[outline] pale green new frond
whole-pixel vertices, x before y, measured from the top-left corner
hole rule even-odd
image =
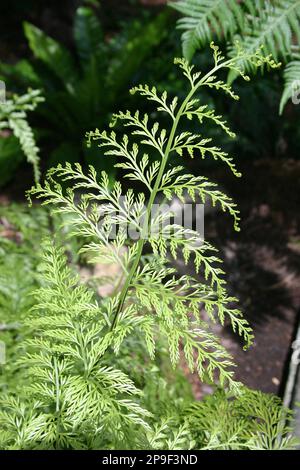
[[[232,99],[237,100],[235,101],[239,100],[239,96],[235,93],[229,83],[227,83],[222,80],[217,80],[216,78],[218,77],[214,76],[210,76],[203,84],[204,87],[204,85],[210,87],[208,88],[213,88],[217,90],[222,90],[225,94],[229,95]]]
[[[43,262],[39,269],[40,288],[34,293],[34,307],[25,315],[30,335],[22,344],[16,366],[25,383],[17,399],[13,393],[4,399],[0,412],[1,444],[6,449],[122,449],[142,448],[163,449],[281,449],[295,446],[283,421],[288,415],[279,400],[265,398],[259,394],[251,395],[234,378],[234,365],[231,355],[210,328],[214,322],[229,326],[244,339],[246,349],[253,341],[252,330],[236,305],[237,300],[227,293],[225,275],[216,249],[195,231],[177,223],[171,205],[156,204],[162,194],[170,201],[174,195],[183,201],[186,194],[194,201],[197,195],[204,202],[208,197],[232,215],[238,229],[239,213],[234,202],[204,177],[183,174],[182,166],[171,166],[169,158],[172,152],[209,154],[227,162],[234,173],[238,174],[230,158],[219,148],[207,145],[211,140],[191,133],[181,125],[195,115],[201,122],[209,118],[231,136],[231,132],[223,119],[200,103],[196,96],[201,86],[218,88],[236,97],[230,86],[217,79],[217,71],[225,67],[248,80],[239,62],[245,57],[256,66],[266,63],[272,64],[272,59],[262,57],[259,51],[248,55],[237,45],[237,56],[226,61],[216,45],[212,45],[215,66],[204,75],[197,72],[184,60],[176,60],[191,85],[181,104],[174,98],[170,105],[166,94],[158,95],[156,89],[140,86],[135,90],[155,103],[172,117],[170,130],[161,129],[159,123],[150,124],[148,116],[132,115],[128,111],[114,116],[134,131],[120,138],[114,133],[96,131],[88,134],[89,141],[98,139],[107,156],[117,157],[117,167],[125,171],[125,176],[143,183],[149,191],[149,198],[130,189],[124,193],[120,181],[112,184],[104,171],[98,176],[92,166],[86,174],[79,165],[60,165],[49,172],[44,186],[38,185],[29,192],[29,197],[34,196],[63,214],[63,226],[69,225],[68,234],[84,239],[85,244],[80,250],[91,263],[115,263],[121,268],[112,295],[105,298],[98,295],[96,279],[89,279],[86,285],[68,264],[64,250],[56,248],[50,239],[43,247]],[[182,395],[181,385],[172,371],[182,361],[205,382],[218,384],[222,390],[191,406]],[[203,275],[198,279],[187,274],[180,276],[170,262],[179,256]],[[131,136],[137,136],[143,145],[150,145],[158,151],[160,157],[152,163],[135,142],[130,144]],[[161,362],[175,382],[164,381],[158,373]],[[146,240],[153,251],[144,254]],[[133,228],[136,236],[131,236],[129,228]]]
[[[179,66],[179,68],[183,70],[183,74],[189,81],[192,88],[193,88],[200,77],[201,76],[201,72],[193,72],[194,68],[194,65],[190,65],[188,61],[186,59],[182,58],[175,58],[174,60],[174,64]]]
[[[207,144],[211,142],[211,139],[203,138],[199,135],[194,135],[189,132],[185,132],[180,134],[175,137],[174,144],[171,151],[176,151],[178,155],[182,156],[185,149],[191,158],[194,158],[194,152],[197,151],[200,153],[202,159],[206,158],[207,155],[211,155],[214,160],[221,160],[225,162],[229,167],[235,176],[240,177],[241,173],[237,170],[234,162],[232,157],[229,157],[227,152],[222,151],[219,147],[213,146],[207,146]]]
[[[49,179],[42,188],[40,184],[28,192],[28,198],[33,196],[42,200],[42,204],[54,204],[53,212],[68,215],[63,222],[71,227],[70,235],[79,235],[91,241],[95,240],[103,246],[102,255],[104,259],[107,249],[108,261],[114,257],[115,262],[119,263],[126,270],[122,260],[124,256],[121,252],[120,240],[124,240],[121,232],[113,244],[111,241],[111,235],[119,226],[121,230],[129,225],[134,232],[138,234],[141,229],[141,224],[145,211],[145,196],[141,193],[136,196],[130,188],[123,197],[121,184],[117,181],[111,189],[109,179],[106,173],[102,171],[99,183],[95,170],[91,168],[88,175],[84,175],[79,164],[72,167],[69,163],[64,166],[59,166],[49,172]],[[62,182],[72,180],[74,186],[64,191],[59,183],[54,181],[54,177],[59,178]],[[75,195],[79,188],[91,192],[86,192],[77,199]],[[88,243],[81,252],[88,251]]]
[[[216,321],[216,316],[222,325],[229,323],[234,331],[244,338],[245,344],[245,349],[249,348],[253,341],[253,333],[248,323],[243,317],[241,312],[236,308],[231,306],[236,303],[237,299],[227,296],[224,290],[220,291],[215,291],[210,287],[203,284],[199,283],[190,276],[182,276],[176,279],[174,270],[165,268],[158,271],[154,270],[147,264],[143,269],[138,271],[133,282],[136,297],[149,312],[154,311],[171,329],[176,321],[180,321],[183,326],[187,326],[191,318],[191,314],[198,320],[199,324],[204,324],[201,318],[201,308],[205,310],[213,321]]]
[[[130,149],[128,136],[124,135],[120,143],[116,138],[116,134],[112,131],[109,135],[105,131],[101,133],[97,130],[93,133],[89,133],[89,139],[97,140],[101,140],[99,147],[103,148],[107,148],[104,155],[117,157],[119,161],[121,159],[126,160],[119,163],[115,164],[115,168],[121,168],[124,170],[128,170],[124,176],[132,180],[140,181],[145,184],[148,189],[152,192],[152,183],[156,176],[159,168],[159,161],[156,161],[149,165],[149,159],[148,155],[143,153],[141,157],[139,151],[139,147],[135,142]]]
[[[140,139],[142,144],[151,146],[155,148],[163,158],[165,147],[166,141],[166,137],[167,133],[165,129],[160,129],[159,122],[154,122],[153,124],[149,124],[149,117],[146,113],[141,117],[139,111],[136,111],[133,115],[129,111],[124,112],[119,112],[118,114],[114,114],[111,126],[112,128],[118,120],[124,121],[124,126],[136,128],[132,131],[132,135],[137,135]]]
[[[131,188],[123,195],[120,181],[112,185],[104,171],[99,178],[92,167],[86,175],[79,165],[61,165],[50,171],[44,187],[38,186],[28,194],[42,199],[44,203],[54,205],[54,210],[66,214],[65,223],[71,225],[71,234],[79,235],[87,240],[81,250],[91,262],[115,262],[121,266],[122,274],[112,297],[99,303],[61,263],[52,268],[62,273],[60,279],[51,274],[44,277],[52,288],[44,287],[39,291],[42,297],[32,314],[44,312],[42,321],[33,319],[34,328],[43,334],[42,341],[38,337],[27,343],[29,368],[36,376],[35,394],[39,399],[56,400],[57,406],[63,409],[66,427],[72,418],[78,427],[86,422],[84,417],[95,413],[94,421],[102,413],[102,426],[114,421],[118,427],[122,426],[119,416],[122,408],[126,408],[122,421],[147,428],[147,410],[139,410],[140,403],[127,398],[117,397],[104,386],[107,403],[97,382],[106,380],[97,376],[100,367],[108,367],[106,359],[110,350],[119,358],[125,345],[136,335],[142,336],[150,358],[154,359],[159,338],[165,338],[171,363],[175,367],[183,355],[191,371],[196,371],[202,380],[217,381],[221,385],[237,392],[240,386],[233,378],[233,364],[231,356],[208,329],[207,317],[224,325],[229,324],[245,341],[248,348],[253,338],[251,329],[239,310],[233,306],[237,300],[227,296],[225,276],[215,249],[196,232],[172,221],[172,208],[154,207],[161,192],[169,200],[175,195],[183,200],[186,193],[193,201],[197,195],[204,202],[207,197],[233,216],[236,230],[239,222],[239,213],[234,202],[205,178],[182,173],[182,166],[167,168],[168,159],[172,152],[193,154],[198,152],[203,158],[208,155],[226,162],[235,174],[239,175],[230,157],[218,147],[209,145],[210,139],[183,130],[179,133],[178,126],[183,117],[187,123],[194,113],[200,122],[208,118],[233,137],[224,119],[204,105],[200,106],[196,94],[201,86],[214,87],[225,91],[236,98],[232,88],[217,78],[218,70],[224,68],[238,70],[235,59],[225,60],[217,46],[212,45],[215,67],[205,75],[197,72],[183,58],[176,61],[190,82],[190,89],[182,103],[178,103],[176,98],[170,103],[166,94],[158,95],[156,89],[141,85],[134,90],[145,96],[173,117],[171,130],[161,129],[158,121],[151,124],[148,115],[132,114],[128,111],[114,115],[113,126],[118,119],[133,131],[119,139],[116,133],[95,131],[88,134],[88,142],[97,141],[107,156],[117,158],[117,167],[125,171],[125,177],[142,182],[150,192],[149,201],[142,193],[136,194]],[[186,264],[191,260],[197,273],[203,272],[201,283],[188,275],[177,277],[173,267],[168,267],[170,255],[175,259],[180,255]],[[131,142],[131,137],[137,136],[142,145],[150,145],[158,151],[160,158],[152,163],[135,142]],[[182,436],[187,436],[186,427],[165,445],[178,447]],[[143,248],[147,239],[152,249],[152,256],[143,256]],[[124,384],[119,386],[120,392],[130,394],[130,386],[122,375]],[[44,396],[40,385],[45,380],[49,385],[48,396]],[[131,237],[128,227],[135,228],[137,237]],[[55,256],[52,252],[47,264],[55,264]],[[57,318],[47,326],[47,320],[51,314]],[[73,412],[69,415],[63,406],[70,402],[67,408]],[[114,224],[118,230],[111,239]],[[38,370],[44,361],[46,365],[44,370]],[[59,385],[57,377],[66,380]],[[91,404],[86,397],[91,392]],[[70,187],[64,190],[66,181]],[[242,69],[240,74],[247,79]],[[113,409],[113,418],[108,411]]]
[[[231,138],[235,138],[236,134],[230,130],[226,122],[221,115],[216,115],[214,110],[208,108],[208,105],[203,105],[199,106],[199,101],[200,100],[196,99],[189,102],[186,107],[184,114],[186,114],[187,118],[191,120],[196,115],[201,125],[204,119],[211,119],[214,123],[222,128]]]
[[[148,239],[155,254],[159,254],[162,258],[166,258],[167,252],[170,252],[174,259],[177,259],[179,249],[182,254],[186,265],[192,255],[196,271],[198,274],[201,266],[204,268],[205,279],[210,281],[212,286],[216,285],[219,290],[222,290],[225,283],[223,276],[226,273],[217,265],[222,261],[217,257],[209,253],[218,251],[211,244],[201,238],[197,232],[190,229],[186,229],[179,225],[174,224],[172,225],[164,225],[159,231],[155,233]],[[160,225],[158,222],[156,226]]]
[[[150,312],[155,311],[154,321],[149,319],[149,330],[154,330],[150,337],[150,351],[148,346],[150,357],[154,352],[152,343],[157,327],[161,335],[168,339],[170,359],[174,367],[179,362],[180,354],[180,344],[182,343],[185,358],[192,373],[196,369],[202,381],[206,376],[212,381],[217,378],[221,384],[226,385],[237,391],[238,385],[233,379],[233,372],[230,370],[233,366],[232,358],[220,344],[215,336],[206,331],[204,322],[198,319],[197,323],[191,320],[190,315],[202,301],[198,294],[188,293],[188,286],[186,282],[182,285],[182,281],[186,281],[185,277],[178,280],[174,278],[169,280],[159,288],[159,284],[166,275],[165,271],[159,274],[149,272],[148,276],[142,272],[137,275],[134,283],[136,299],[141,303],[140,311],[144,307]],[[199,328],[199,324],[203,324],[203,328]]]
[[[209,181],[206,177],[200,176],[195,176],[191,174],[186,174],[182,175],[178,175],[173,181],[169,180],[167,184],[163,185],[159,190],[163,192],[167,199],[171,201],[173,196],[175,195],[184,203],[188,195],[194,203],[196,195],[200,196],[201,202],[205,204],[207,197],[211,199],[213,206],[219,203],[223,211],[227,211],[234,217],[234,227],[236,231],[239,231],[240,212],[237,208],[237,206],[229,196],[217,189],[218,185]]]
[[[169,343],[171,360],[175,366],[179,359],[178,350],[178,346],[180,339],[182,342],[184,355],[189,367],[192,371],[196,369],[199,376],[203,381],[207,377],[212,383],[217,379],[221,386],[227,387],[236,392],[238,391],[240,384],[233,379],[234,374],[232,369],[234,366],[231,355],[226,350],[223,346],[221,346],[217,337],[211,333],[198,327],[188,330],[183,330],[174,326],[172,331],[168,331]]]
[[[157,93],[156,87],[151,87],[151,88],[147,85],[138,85],[130,90],[131,95],[132,94],[138,93],[142,96],[146,96],[147,99],[158,103],[159,105],[157,108],[158,111],[163,111],[169,114],[174,121],[175,119],[175,112],[178,102],[178,98],[175,96],[169,106],[167,103],[168,94],[165,90],[160,97]]]
[[[237,299],[232,297],[228,297],[224,291],[220,292],[210,291],[208,287],[207,290],[206,297],[204,294],[201,299],[204,308],[212,321],[215,322],[217,317],[222,326],[229,323],[233,331],[234,332],[239,334],[244,340],[245,344],[243,348],[246,351],[253,343],[254,338],[253,331],[248,322],[243,316],[242,312],[238,309],[232,306],[237,303]]]

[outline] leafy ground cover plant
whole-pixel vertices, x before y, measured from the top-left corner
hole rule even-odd
[[[84,162],[108,170],[112,175],[113,165],[106,167],[106,162],[96,156],[94,147],[87,149],[84,138],[86,131],[98,125],[107,123],[108,117],[115,109],[115,103],[130,85],[131,81],[143,62],[159,44],[166,33],[166,25],[168,21],[168,13],[164,12],[149,21],[134,21],[109,40],[93,8],[79,7],[75,13],[73,31],[74,53],[31,23],[24,22],[24,32],[30,49],[33,55],[33,59],[24,59],[13,65],[0,63],[0,72],[3,79],[14,88],[34,87],[42,89],[47,103],[37,109],[33,123],[39,145],[47,150],[48,160],[48,167],[67,161],[72,162]]]
[[[255,51],[258,47],[263,46],[264,54],[271,54],[277,59],[285,63],[284,78],[285,83],[280,104],[280,112],[281,114],[286,103],[299,89],[299,59],[300,29],[299,25],[300,13],[300,1],[290,0],[248,0],[241,2],[234,0],[180,0],[171,2],[170,5],[185,16],[178,21],[178,28],[185,30],[182,36],[183,51],[186,58],[190,60],[197,49],[203,48],[216,37],[220,40],[224,39],[229,42],[229,56],[234,54],[234,41],[239,40],[244,50],[250,53]],[[255,68],[246,61],[243,65],[246,70],[253,72]],[[237,75],[234,71],[230,71],[229,79],[233,80]]]
[[[161,129],[158,122],[150,123],[149,116],[127,111],[115,115],[112,125],[120,119],[140,143],[132,142],[127,134],[119,140],[114,132],[96,131],[88,134],[88,140],[100,140],[100,146],[106,149],[107,158],[116,158],[126,178],[143,183],[149,195],[129,189],[123,196],[120,181],[110,187],[108,175],[103,171],[99,177],[93,166],[86,175],[79,164],[59,166],[51,170],[44,185],[38,185],[29,192],[29,197],[36,197],[64,216],[64,225],[69,227],[71,236],[79,236],[86,240],[80,251],[91,262],[118,263],[123,275],[116,283],[113,295],[100,301],[95,292],[83,284],[68,265],[63,248],[57,248],[52,241],[44,242],[41,285],[36,294],[34,307],[25,322],[33,333],[24,343],[19,362],[27,380],[23,395],[17,396],[13,391],[4,397],[0,417],[2,448],[75,449],[157,448],[177,449],[288,448],[295,445],[285,424],[286,410],[282,408],[280,400],[247,390],[234,379],[232,358],[215,335],[209,329],[209,323],[202,314],[204,309],[210,320],[229,324],[245,341],[245,348],[249,347],[253,339],[252,330],[235,305],[236,300],[228,295],[223,271],[215,249],[194,230],[170,221],[171,211],[153,213],[152,209],[159,193],[169,199],[174,195],[183,199],[186,191],[193,199],[198,193],[203,200],[210,198],[233,216],[234,226],[238,231],[239,214],[235,203],[205,178],[184,174],[182,167],[169,166],[170,154],[216,159],[226,164],[236,176],[240,176],[233,159],[203,136],[191,134],[188,130],[179,130],[179,123],[186,126],[192,118],[202,122],[209,118],[232,137],[233,133],[222,118],[200,101],[199,92],[202,87],[215,88],[238,100],[231,87],[218,77],[218,71],[230,69],[238,72],[245,80],[249,79],[238,65],[241,58],[247,58],[255,66],[266,65],[277,67],[272,58],[262,56],[259,50],[248,56],[239,46],[235,58],[225,59],[213,43],[214,66],[206,74],[197,72],[183,59],[174,60],[188,81],[189,89],[185,98],[180,104],[177,97],[171,98],[146,85],[141,85],[131,90],[154,102],[159,112],[168,113],[171,123],[170,130]],[[167,355],[174,369],[181,359],[204,381],[218,384],[222,390],[200,403],[192,403],[172,390],[164,388],[158,360],[162,353]],[[196,272],[203,271],[205,279],[200,282],[195,275],[178,276],[169,259],[182,255],[186,263],[192,260]],[[151,162],[144,150],[148,145],[157,151],[157,159]],[[220,407],[224,410],[224,422],[216,418]],[[150,256],[143,251],[146,241],[152,249]]]
[[[42,241],[45,237],[49,237],[52,230],[57,232],[61,222],[60,217],[51,217],[48,210],[39,206],[30,209],[23,204],[0,205],[0,342],[5,345],[5,365],[1,363],[0,368],[0,387],[1,393],[5,393],[8,389],[19,390],[22,386],[22,377],[17,362],[20,344],[31,333],[31,329],[26,327],[24,323],[28,313],[35,303],[33,293],[41,286],[39,272],[39,266],[42,254],[41,247]],[[68,260],[74,264],[78,262],[77,251],[81,241],[73,238],[70,242],[65,239],[65,233],[61,230],[59,241],[65,248],[68,254]]]

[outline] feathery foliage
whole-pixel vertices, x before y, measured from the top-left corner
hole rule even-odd
[[[244,52],[239,48],[234,59],[225,60],[216,46],[212,44],[214,56],[214,68],[205,75],[195,73],[185,60],[179,59],[175,61],[189,81],[190,90],[182,104],[175,97],[169,104],[166,92],[159,96],[155,88],[139,86],[131,90],[132,93],[139,93],[155,103],[158,112],[168,112],[172,124],[170,132],[160,128],[158,122],[151,123],[148,116],[139,113],[121,112],[115,115],[111,126],[119,119],[140,142],[129,143],[130,139],[126,134],[119,141],[115,132],[97,131],[88,134],[89,141],[98,140],[106,155],[117,159],[129,178],[143,182],[149,194],[148,203],[145,207],[146,195],[142,193],[135,194],[132,189],[127,190],[121,205],[120,198],[123,194],[121,183],[117,181],[110,190],[109,178],[104,171],[99,179],[92,166],[88,174],[84,174],[80,166],[67,164],[51,170],[44,186],[39,185],[31,190],[30,194],[42,199],[44,203],[54,205],[54,210],[68,215],[68,223],[72,225],[72,234],[87,237],[87,242],[82,250],[93,260],[118,263],[123,270],[124,284],[115,301],[111,330],[120,329],[120,343],[137,325],[144,332],[150,356],[154,356],[156,329],[168,338],[170,358],[174,366],[179,360],[180,355],[179,344],[182,343],[184,355],[191,370],[197,370],[202,379],[207,375],[212,382],[216,373],[221,384],[236,389],[238,385],[233,378],[231,357],[199,317],[199,309],[204,308],[213,321],[229,322],[232,326],[245,340],[245,347],[249,347],[252,341],[252,332],[238,309],[234,307],[235,299],[228,296],[223,272],[214,247],[200,238],[197,232],[177,224],[165,223],[171,216],[170,211],[153,214],[153,206],[159,194],[178,194],[183,191],[180,185],[184,180],[190,194],[200,192],[234,216],[235,227],[238,231],[238,213],[235,203],[206,180],[199,181],[182,174],[182,168],[178,167],[165,171],[171,153],[217,159],[225,163],[236,176],[240,175],[231,157],[200,135],[193,135],[187,131],[178,133],[178,123],[195,117],[201,121],[205,118],[211,119],[233,136],[221,117],[201,106],[196,95],[200,87],[208,87],[222,90],[234,99],[238,99],[231,87],[217,77],[217,70],[224,68],[237,71],[247,80],[249,79],[237,65]],[[185,276],[178,278],[173,268],[165,266],[169,255],[176,258],[181,253],[186,264],[192,259],[196,272],[203,270],[206,283],[200,283],[193,277]],[[140,263],[146,238],[162,263]],[[270,57],[265,58],[257,51],[247,59],[258,66],[264,61],[271,66],[277,66]],[[151,163],[142,148],[152,146],[157,151],[158,159]],[[133,243],[126,232],[127,226],[134,230],[137,240]],[[72,187],[64,191],[59,182],[72,182]],[[79,190],[83,192],[79,202],[75,203],[75,193]],[[112,243],[110,236],[114,226],[118,232]],[[134,294],[135,302],[130,303],[130,299]],[[127,244],[127,251],[122,250]]]
[[[244,80],[248,78],[238,65],[245,52],[239,49],[236,57],[226,60],[213,43],[214,67],[204,75],[195,71],[184,59],[175,60],[190,84],[186,97],[180,104],[178,98],[169,99],[166,92],[159,96],[155,88],[139,86],[131,90],[154,102],[159,112],[166,112],[170,117],[171,124],[168,132],[146,115],[128,112],[115,114],[112,125],[120,119],[130,131],[130,136],[117,137],[116,133],[97,130],[88,134],[89,141],[98,139],[108,158],[114,157],[130,180],[143,182],[146,194],[129,189],[124,195],[120,181],[111,185],[105,171],[100,175],[91,167],[88,174],[84,174],[79,164],[60,166],[51,170],[44,185],[39,184],[30,190],[29,198],[36,197],[63,216],[63,225],[68,226],[70,237],[79,236],[86,241],[80,251],[91,262],[118,263],[123,274],[112,296],[100,300],[94,291],[86,286],[68,265],[63,250],[48,240],[44,246],[39,289],[35,293],[35,304],[25,321],[32,333],[23,343],[18,364],[24,375],[25,386],[19,396],[9,391],[3,399],[0,415],[1,447],[29,449],[100,449],[133,448],[163,449],[237,447],[237,441],[248,448],[280,448],[279,438],[289,433],[284,424],[278,429],[278,421],[283,415],[281,404],[274,398],[271,410],[266,407],[267,399],[258,394],[251,404],[242,386],[234,380],[232,358],[209,328],[209,323],[201,313],[205,310],[211,321],[229,324],[244,339],[246,348],[251,345],[253,338],[251,328],[235,306],[236,300],[228,295],[223,271],[214,247],[200,238],[196,231],[170,222],[168,211],[153,213],[154,205],[159,195],[184,197],[183,183],[191,196],[209,197],[232,215],[237,230],[239,218],[235,203],[205,179],[196,179],[183,173],[183,167],[168,167],[170,155],[176,152],[185,157],[215,158],[226,164],[236,176],[240,175],[231,157],[204,138],[178,129],[191,119],[211,119],[226,132],[234,136],[221,117],[201,105],[197,92],[203,87],[217,88],[238,100],[231,87],[216,76],[222,68],[239,71]],[[218,382],[224,391],[224,395],[214,395],[217,404],[238,410],[237,415],[228,413],[228,421],[222,434],[214,418],[214,403],[207,400],[192,410],[191,405],[168,389],[163,392],[163,380],[152,365],[165,346],[174,369],[182,356],[192,372],[196,371],[200,378],[210,383]],[[195,271],[204,273],[202,283],[193,275],[178,276],[169,259],[178,256],[193,263]],[[258,50],[247,59],[258,66],[263,62],[276,66],[273,60],[262,56]],[[151,162],[143,149],[150,146],[156,150],[157,158]],[[143,250],[147,240],[154,253],[145,256]],[[159,388],[162,404],[150,400],[151,394],[157,397]],[[292,441],[287,437],[282,446],[293,447]],[[254,413],[250,425],[248,421],[251,406]],[[236,398],[231,399],[225,395],[225,389]],[[141,371],[140,353],[144,358]]]
[[[45,101],[41,94],[40,90],[28,90],[28,92],[21,96],[14,95],[0,104],[0,130],[10,129],[18,140],[23,152],[27,158],[27,161],[32,164],[34,172],[34,179],[36,183],[40,180],[39,158],[39,149],[36,144],[34,134],[28,122],[27,116],[27,112],[35,110],[39,103]]]
[[[291,415],[289,411],[283,408],[278,397],[250,390],[244,389],[241,395],[236,398],[228,396],[222,391],[218,391],[214,395],[208,396],[201,402],[194,403],[188,410],[188,422],[193,431],[196,442],[201,441],[201,450],[213,450],[217,449],[230,450],[283,450],[292,448],[297,443],[290,433],[291,429],[284,424]]]
[[[171,6],[184,15],[184,18],[178,20],[178,28],[184,30],[182,37],[183,52],[185,57],[190,61],[197,49],[204,47],[214,39],[215,34],[220,41],[223,37],[232,36],[237,30],[238,26],[242,27],[244,20],[240,4],[235,0],[182,0],[178,1],[170,2]]]
[[[289,99],[291,99],[295,94],[295,98],[298,99],[300,84],[300,60],[294,60],[285,67],[284,74],[284,81],[285,81],[283,94],[282,95],[280,105],[280,115],[283,111],[284,107]]]

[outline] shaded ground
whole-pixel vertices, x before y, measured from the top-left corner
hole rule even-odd
[[[220,248],[231,294],[240,299],[240,306],[253,328],[255,335],[255,345],[245,353],[240,346],[238,338],[227,329],[217,332],[222,335],[224,345],[231,351],[237,365],[236,378],[249,386],[266,392],[281,393],[286,371],[285,370],[300,303],[300,162],[277,160],[261,160],[242,165],[243,179],[232,178],[228,171],[214,172],[210,178],[221,183],[227,192],[238,202],[242,215],[241,232],[234,233],[227,215],[216,212],[205,216],[205,237]]]

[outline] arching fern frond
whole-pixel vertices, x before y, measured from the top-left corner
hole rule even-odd
[[[219,41],[224,37],[232,36],[238,27],[242,27],[243,23],[243,16],[241,7],[236,0],[180,0],[171,2],[168,4],[186,16],[178,21],[177,27],[185,31],[182,36],[183,52],[184,56],[189,60],[192,58],[196,50],[211,42],[216,36]]]
[[[266,1],[262,9],[260,2],[255,3],[256,11],[256,15],[248,15],[245,28],[241,30],[241,34],[236,36],[234,40],[238,40],[245,51],[250,53],[260,47],[265,55],[271,54],[277,60],[282,60],[286,61],[291,59],[292,54],[293,34],[299,39],[300,35],[299,21],[300,19],[300,0],[278,0],[274,2]],[[245,60],[242,67],[246,70],[253,70],[252,65]],[[236,52],[231,50],[233,56]],[[230,77],[233,78],[233,73]]]
[[[39,185],[30,191],[30,196],[41,198],[45,204],[54,205],[54,210],[68,215],[66,222],[72,226],[71,233],[84,237],[88,241],[82,250],[93,260],[102,259],[120,264],[124,277],[124,284],[111,303],[108,318],[110,333],[105,337],[117,353],[124,341],[137,327],[145,336],[149,356],[153,357],[155,350],[155,338],[158,332],[168,339],[170,359],[174,366],[180,357],[180,343],[184,344],[183,351],[190,368],[198,371],[202,380],[206,374],[211,381],[216,373],[219,381],[236,390],[237,386],[233,378],[231,356],[220,344],[215,336],[207,330],[196,309],[203,308],[214,322],[217,318],[223,325],[226,317],[234,330],[244,337],[247,347],[253,342],[251,330],[239,311],[231,306],[236,301],[227,296],[225,277],[216,249],[195,231],[176,222],[170,224],[172,209],[153,211],[159,195],[163,194],[169,199],[175,196],[182,198],[185,190],[193,199],[197,193],[205,202],[206,197],[211,198],[213,204],[218,203],[234,217],[234,228],[238,229],[239,216],[235,203],[204,178],[182,174],[181,166],[165,170],[169,159],[175,153],[192,156],[199,152],[202,158],[208,155],[226,162],[235,176],[240,176],[231,158],[206,138],[178,128],[179,122],[186,125],[195,116],[200,123],[205,118],[210,119],[234,137],[222,118],[204,105],[199,106],[198,90],[204,86],[213,87],[224,91],[234,98],[238,99],[231,86],[218,78],[218,71],[222,69],[233,70],[240,74],[245,80],[249,79],[239,65],[240,58],[246,58],[257,66],[266,61],[270,66],[277,66],[270,57],[266,58],[257,50],[252,54],[245,53],[241,47],[237,47],[237,56],[226,60],[217,46],[212,43],[214,66],[208,73],[195,72],[185,59],[174,59],[188,81],[190,87],[185,99],[180,103],[177,97],[169,99],[166,93],[158,96],[156,89],[143,85],[133,90],[158,105],[157,110],[170,116],[171,129],[161,129],[158,121],[153,123],[147,114],[120,112],[114,115],[112,125],[119,120],[132,130],[130,135],[125,135],[119,139],[116,133],[97,130],[87,134],[88,141],[97,140],[107,156],[117,158],[116,166],[126,171],[125,176],[134,181],[138,180],[146,186],[150,194],[148,202],[143,193],[136,193],[131,189],[122,195],[122,185],[117,181],[112,187],[107,176],[103,171],[100,178],[92,167],[86,176],[79,165],[66,164],[50,171],[44,186]],[[196,272],[203,275],[202,288],[187,276],[176,279],[165,265],[169,263],[170,257],[176,258],[180,255],[185,263],[192,262]],[[147,239],[155,256],[160,259],[160,266],[142,260],[143,248]],[[150,165],[148,157],[140,148],[145,145],[152,147],[156,152],[156,159]],[[137,236],[133,238],[128,228],[134,228]],[[68,182],[71,186],[65,191],[61,184]],[[118,230],[112,240],[111,235],[114,227]],[[136,137],[140,143],[130,141]],[[125,244],[127,250],[121,250]]]
[[[288,64],[285,74],[293,76],[293,70],[297,74],[297,65],[293,62],[289,67],[290,62],[295,60],[295,52],[299,53],[300,41],[300,0],[247,0],[243,2],[224,0],[207,1],[197,0],[181,0],[176,2],[170,2],[170,6],[181,12],[185,17],[178,20],[178,27],[185,30],[182,36],[183,53],[187,59],[191,60],[197,49],[203,48],[216,36],[227,40],[229,56],[234,57],[237,53],[235,44],[237,40],[246,54],[239,62],[240,69],[253,73],[257,69],[257,65],[248,60],[247,54],[253,54],[255,50],[261,49],[261,54],[266,57],[271,54],[276,59]],[[291,96],[291,87],[287,78],[287,84],[284,90],[280,105],[280,114],[286,102]],[[231,83],[239,74],[236,70],[231,70],[228,78]]]
[[[40,176],[39,153],[39,149],[36,144],[35,138],[32,130],[28,122],[27,113],[34,110],[38,105],[39,103],[45,101],[41,94],[40,90],[28,90],[27,93],[21,96],[13,95],[11,99],[7,99],[4,103],[0,103],[0,130],[7,128],[11,129],[16,138],[19,140],[22,150],[27,158],[27,161],[33,166],[35,183],[38,183]]]
[[[205,150],[208,139],[190,133],[186,126],[194,116],[201,122],[203,117],[210,118],[226,130],[223,117],[199,107],[199,91],[202,86],[213,86],[237,98],[231,86],[218,79],[219,70],[234,70],[248,80],[238,61],[246,58],[258,67],[263,63],[276,67],[272,59],[262,56],[259,50],[250,55],[239,48],[235,58],[225,59],[217,47],[212,43],[214,67],[205,74],[198,72],[183,59],[175,60],[189,82],[186,97],[181,100],[157,94],[155,89],[136,87],[141,95],[158,105],[156,110],[170,115],[170,127],[164,130],[147,115],[120,113],[114,117],[133,129],[130,135],[118,137],[116,133],[94,131],[87,138],[99,141],[108,158],[117,157],[117,163],[133,181],[140,179],[149,192],[148,197],[130,187],[124,194],[120,181],[111,184],[105,171],[98,175],[92,166],[85,174],[79,164],[61,166],[50,170],[43,185],[39,184],[29,191],[29,197],[36,197],[64,216],[62,224],[71,226],[68,233],[84,238],[85,244],[81,250],[91,262],[103,261],[120,265],[121,280],[110,297],[101,298],[69,266],[63,249],[56,247],[52,240],[45,243],[43,261],[39,269],[41,287],[35,292],[35,302],[25,321],[33,334],[23,342],[18,364],[27,380],[19,398],[13,392],[4,397],[0,413],[1,443],[5,448],[40,449],[191,448],[220,448],[236,446],[241,424],[247,423],[250,434],[245,441],[248,448],[280,447],[278,422],[282,420],[282,407],[276,404],[269,411],[268,404],[258,397],[243,401],[243,387],[234,377],[234,364],[230,353],[211,329],[212,322],[230,326],[245,342],[245,349],[253,343],[252,329],[236,306],[237,300],[228,294],[225,275],[216,249],[195,230],[171,218],[172,206],[161,207],[161,196],[183,198],[185,190],[192,199],[197,195],[204,200],[208,197],[233,216],[236,229],[239,219],[237,208],[233,201],[205,178],[183,174],[183,167],[169,165],[175,152],[192,154],[203,151],[224,159],[226,155],[213,144]],[[239,410],[239,418],[223,423],[224,432],[220,434],[214,406],[207,405],[211,426],[205,422],[200,404],[190,413],[183,400],[173,401],[161,413],[154,404],[154,415],[141,389],[149,387],[149,373],[156,397],[161,395],[156,385],[162,384],[156,375],[161,343],[164,356],[169,357],[168,367],[175,368],[182,361],[205,382],[219,384],[225,396],[216,398],[220,408]],[[187,273],[180,276],[171,264],[172,257],[191,264]],[[155,152],[154,163],[150,163],[141,147],[149,144]],[[142,362],[135,359],[139,352],[136,345],[142,345]],[[143,254],[146,241],[152,250],[151,254]],[[290,446],[289,438],[285,432],[283,445]],[[237,175],[233,162],[228,159],[231,170]],[[171,394],[168,390],[164,395],[170,401]],[[194,424],[194,417],[202,418]]]

